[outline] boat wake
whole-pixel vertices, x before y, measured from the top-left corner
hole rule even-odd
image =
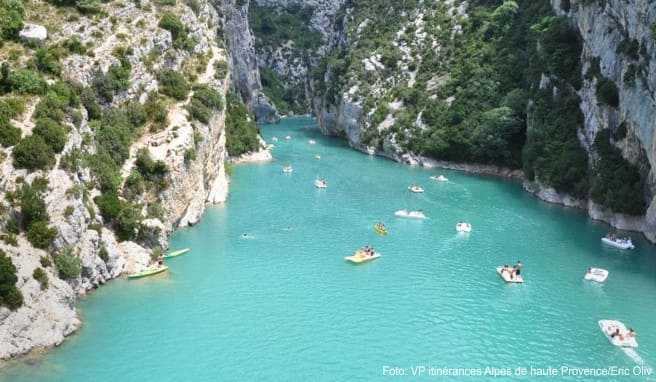
[[[628,348],[624,347],[623,349],[622,347],[623,352],[637,364],[642,366],[646,364],[645,363],[644,361],[637,352],[634,348]]]

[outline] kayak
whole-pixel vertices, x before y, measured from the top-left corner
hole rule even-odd
[[[365,254],[361,251],[357,251],[354,255],[345,257],[344,259],[353,263],[358,264],[367,262],[378,258],[381,257],[380,253],[376,252],[374,252],[374,254],[370,256]]]
[[[600,320],[598,323],[600,328],[602,332],[613,345],[620,347],[626,347],[637,348],[638,346],[637,340],[633,337],[628,337],[624,335],[628,332],[626,326],[622,322],[614,320]],[[624,336],[623,340],[617,336],[611,337],[611,335],[619,329],[620,334]]]
[[[585,280],[594,281],[600,283],[604,283],[607,278],[609,273],[607,270],[598,268],[590,268],[590,271],[585,274],[584,278]]]
[[[161,273],[168,270],[168,266],[164,266],[166,265],[156,268],[148,268],[143,271],[139,272],[129,275],[128,276],[129,279],[135,279],[149,276]]]
[[[171,258],[179,256],[184,254],[190,251],[192,249],[188,248],[184,248],[184,249],[174,251],[170,253],[163,256],[165,258]]]
[[[496,270],[497,272],[504,281],[508,283],[524,283],[523,279],[521,275],[517,276],[511,278],[510,272],[506,271],[502,272],[503,267],[497,267]]]

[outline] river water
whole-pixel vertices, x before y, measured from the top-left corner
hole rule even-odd
[[[298,118],[262,128],[265,138],[279,137],[271,164],[236,166],[227,205],[209,209],[198,226],[179,230],[172,239],[171,248],[192,247],[191,253],[169,260],[170,272],[147,279],[114,281],[85,298],[79,306],[85,324],[79,333],[45,355],[21,360],[0,371],[0,381],[261,381],[365,381],[391,379],[387,374],[405,374],[404,380],[414,380],[423,365],[425,380],[492,380],[491,374],[467,378],[437,377],[438,368],[469,368],[471,373],[513,373],[496,380],[534,380],[540,374],[557,372],[554,380],[656,380],[635,366],[656,367],[656,249],[634,234],[635,251],[625,252],[605,247],[599,241],[609,228],[586,217],[583,213],[543,203],[523,192],[519,184],[456,172],[413,168],[353,151],[340,140],[322,137],[311,119]],[[619,319],[637,330],[640,348],[628,354],[610,344],[597,327],[599,319]],[[495,266],[523,260],[525,284],[507,286],[495,272]],[[342,259],[364,244],[374,245],[383,257],[356,267]],[[589,265],[609,269],[609,279],[603,286],[582,280]],[[422,209],[430,219],[418,222],[394,218],[394,212],[401,208]],[[625,377],[573,377],[582,370],[631,374]],[[456,234],[455,224],[462,219],[474,225],[469,235]],[[374,234],[373,223],[383,220],[390,230],[386,238]],[[313,187],[315,177],[326,177],[329,187],[323,191]],[[421,184],[427,192],[413,195],[406,188],[413,183]],[[450,182],[431,182],[429,175],[445,174]],[[282,174],[281,167],[288,162],[294,166],[293,175]]]

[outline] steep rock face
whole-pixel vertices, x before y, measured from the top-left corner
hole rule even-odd
[[[0,194],[16,191],[22,183],[29,183],[42,176],[49,181],[43,196],[51,225],[57,230],[50,253],[34,248],[21,233],[15,245],[0,240],[0,249],[7,253],[17,269],[18,287],[24,298],[23,306],[14,311],[0,306],[0,359],[10,358],[38,348],[58,345],[81,325],[75,306],[78,297],[123,274],[139,271],[150,265],[154,248],[166,249],[168,236],[176,226],[196,223],[207,205],[226,201],[228,182],[224,166],[225,156],[224,110],[213,113],[207,124],[192,120],[187,109],[192,93],[185,99],[168,103],[166,123],[155,131],[145,130],[130,147],[129,159],[125,162],[120,175],[124,181],[131,172],[139,149],[147,149],[153,160],[162,160],[168,169],[167,186],[154,201],[152,195],[143,194],[138,202],[161,205],[158,213],[142,210],[140,236],[131,241],[121,241],[110,225],[104,221],[93,198],[101,194],[90,170],[82,164],[72,169],[64,169],[60,164],[65,156],[75,151],[91,155],[96,151],[88,142],[96,133],[83,107],[79,122],[65,121],[69,132],[63,153],[56,156],[57,162],[52,170],[31,172],[14,168],[12,161],[12,148],[0,148]],[[61,77],[82,86],[91,85],[94,78],[119,61],[115,56],[120,47],[132,47],[126,56],[131,66],[129,86],[116,94],[106,108],[130,101],[143,103],[158,86],[157,73],[165,68],[181,72],[194,68],[195,82],[216,89],[224,99],[230,79],[215,75],[216,63],[225,61],[227,56],[217,35],[222,21],[215,9],[206,1],[199,1],[196,12],[184,4],[166,10],[178,16],[187,28],[187,34],[196,44],[190,49],[175,48],[171,33],[157,26],[162,15],[154,3],[143,1],[139,7],[134,3],[106,4],[104,10],[109,15],[94,21],[86,17],[70,18],[48,38],[53,42],[64,42],[75,36],[91,50],[91,54],[69,54],[61,60]],[[54,265],[46,266],[40,258],[52,258],[49,254],[67,252],[80,260],[81,275],[65,281],[60,278]],[[28,136],[34,127],[33,116],[38,96],[28,102],[25,113],[12,123]],[[49,287],[43,291],[32,275],[37,266],[44,269],[49,281]],[[0,205],[8,207],[1,198]]]
[[[597,78],[591,80],[587,78],[580,92],[581,108],[585,118],[584,128],[580,137],[583,145],[589,152],[598,132],[605,129],[613,131],[624,130],[623,137],[614,143],[621,149],[623,157],[640,167],[647,179],[646,197],[650,206],[644,219],[627,216],[617,216],[592,203],[588,209],[592,217],[608,221],[616,227],[643,231],[652,241],[656,240],[656,201],[653,197],[656,193],[656,176],[654,172],[656,156],[654,119],[656,115],[656,41],[652,32],[656,17],[656,5],[652,1],[644,0],[594,2],[584,5],[579,2],[572,4],[568,10],[561,0],[553,0],[552,5],[557,12],[570,18],[576,25],[584,42],[581,60],[585,71],[598,64],[602,76],[614,82],[619,90],[619,103],[617,107],[608,106],[599,101],[596,92]]]
[[[233,84],[256,117],[258,121],[269,123],[276,122],[279,118],[277,110],[263,93],[255,50],[253,37],[248,20],[249,0],[243,1],[241,6],[232,0],[216,0],[214,4],[224,11],[225,19],[225,32],[231,64],[231,72],[233,79]]]

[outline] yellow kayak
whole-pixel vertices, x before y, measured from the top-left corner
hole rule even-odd
[[[345,257],[344,259],[353,263],[358,264],[367,262],[378,258],[381,257],[381,253],[376,252],[372,255],[371,256],[366,254],[362,251],[357,251],[354,255]]]
[[[170,258],[179,256],[184,254],[190,251],[192,249],[188,248],[184,248],[184,249],[174,251],[163,256],[165,258]]]
[[[163,265],[163,266],[155,268],[148,268],[140,272],[135,273],[127,276],[129,279],[133,279],[145,277],[161,273],[168,270],[168,266]]]
[[[374,231],[378,234],[382,236],[384,236],[388,234],[388,233],[387,229],[383,226],[379,224],[375,224],[377,225],[374,225]]]

